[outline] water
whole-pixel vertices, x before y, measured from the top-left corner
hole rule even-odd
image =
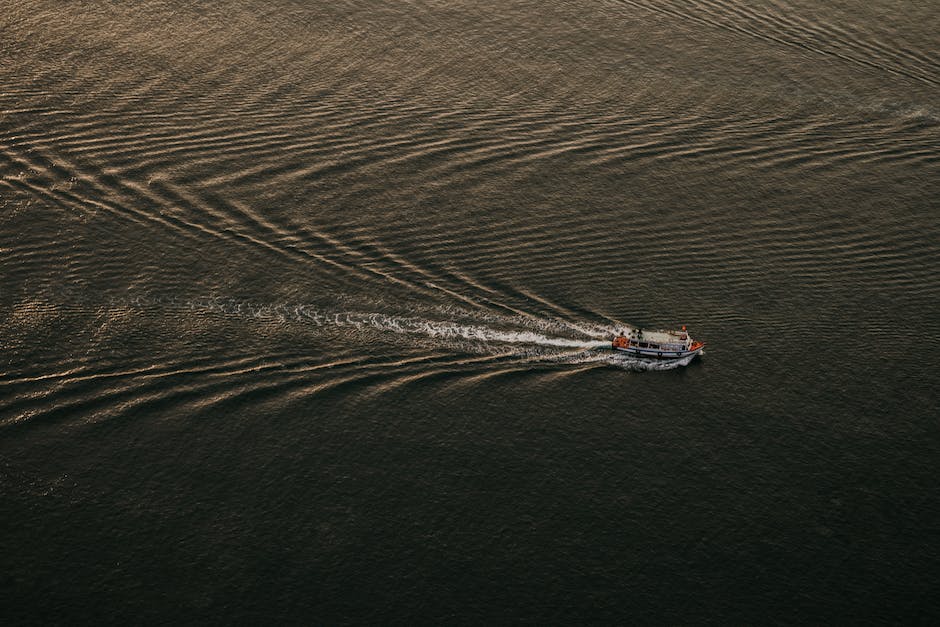
[[[0,544],[4,622],[537,623],[929,623],[940,617],[937,392],[940,278],[940,25],[934,2],[678,1],[525,2],[351,1],[60,3],[29,0],[0,5]],[[680,326],[709,344],[702,360],[649,364],[603,348],[618,329]]]

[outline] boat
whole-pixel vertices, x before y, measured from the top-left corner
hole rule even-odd
[[[675,331],[666,330],[646,331],[639,329],[624,332],[614,338],[612,342],[612,349],[638,357],[657,359],[679,359],[702,354],[705,344],[704,342],[693,340],[687,331],[684,325],[681,330]]]

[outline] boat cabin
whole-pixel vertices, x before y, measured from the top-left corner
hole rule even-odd
[[[646,331],[638,329],[623,332],[612,340],[612,348],[643,357],[666,358],[679,358],[700,353],[705,344],[691,339],[684,326],[680,331]]]
[[[636,329],[615,338],[613,344],[615,348],[632,348],[675,352],[689,350],[691,346],[691,340],[688,334],[684,329],[680,331],[656,331],[652,332]]]

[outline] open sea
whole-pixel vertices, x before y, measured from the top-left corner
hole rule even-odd
[[[940,7],[936,0],[205,0],[0,0],[0,620],[1,624],[517,624],[937,624],[940,619]],[[685,326],[708,346],[700,359],[651,363],[608,350],[619,329]]]

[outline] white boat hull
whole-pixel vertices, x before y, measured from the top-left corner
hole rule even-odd
[[[679,359],[702,354],[704,347],[699,347],[693,350],[686,350],[676,351],[653,349],[647,349],[631,347],[626,348],[613,346],[613,350],[621,352],[637,357],[653,359]]]

